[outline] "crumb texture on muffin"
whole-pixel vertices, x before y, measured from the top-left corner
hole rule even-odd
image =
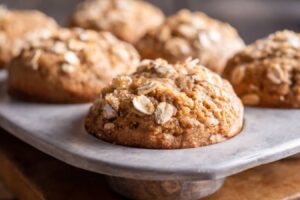
[[[161,24],[164,19],[164,15],[162,11],[158,8],[150,4],[145,1],[135,0],[86,0],[77,7],[73,14],[71,21],[71,26],[78,26],[84,28],[109,31],[121,39],[131,43],[137,42],[146,33],[151,29],[155,28]]]
[[[253,106],[274,107],[300,107],[300,34],[286,30],[284,31],[279,31],[266,37],[268,38],[261,39],[250,45],[230,59],[224,72],[224,77],[230,80],[235,90],[242,100],[244,104]]]
[[[218,73],[222,73],[227,60],[244,46],[244,43],[234,28],[228,24],[211,18],[200,12],[191,12],[187,10],[181,10],[176,14],[168,18],[167,19],[162,26],[149,32],[137,43],[137,47],[142,57],[150,59],[160,58],[160,57],[165,59],[172,63],[175,63],[179,61],[183,61],[189,57],[198,58],[203,65]]]
[[[9,67],[8,83],[10,91],[23,96],[28,97],[32,100],[62,103],[72,103],[93,101],[97,96],[102,88],[109,84],[115,75],[131,73],[135,71],[136,67],[139,62],[139,55],[133,46],[127,43],[121,41],[111,34],[107,32],[100,32],[90,31],[77,28],[73,29],[61,29],[47,38],[37,43],[22,52],[18,57],[14,59]]]
[[[109,142],[123,145],[146,148],[170,149],[183,148],[192,148],[217,143],[228,139],[239,133],[243,123],[243,107],[241,101],[235,94],[229,82],[223,79],[203,66],[198,64],[198,60],[189,60],[173,65],[162,59],[156,60],[143,60],[134,74],[119,76],[113,80],[111,85],[103,90],[100,96],[94,103],[90,110],[86,119],[85,125],[88,132],[99,138]]]
[[[12,58],[16,56],[20,53],[22,49],[28,47],[31,43],[49,36],[51,32],[55,31],[58,26],[55,21],[51,18],[38,11],[32,10],[8,10],[6,7],[0,6],[0,68],[4,67],[10,62]]]

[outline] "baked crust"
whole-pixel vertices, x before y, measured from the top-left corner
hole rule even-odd
[[[22,49],[28,47],[32,43],[38,40],[50,36],[51,32],[55,31],[58,25],[56,23],[53,19],[36,10],[25,10],[21,11],[17,10],[9,10],[4,7],[0,7],[0,68],[3,68],[10,62],[12,58],[16,56],[20,53]]]
[[[150,4],[145,1],[135,0],[87,0],[80,4],[74,12],[71,21],[71,26],[76,26],[89,29],[110,31],[115,35],[121,39],[131,43],[135,43],[142,37],[151,29],[155,28],[161,24],[164,19],[164,15],[162,11],[158,8]]]
[[[248,46],[229,60],[226,69],[224,73],[224,77],[231,81],[235,90],[242,100],[244,104],[252,106],[299,108],[300,106],[300,34],[286,30],[277,32]]]
[[[240,100],[234,92],[229,82],[199,64],[197,60],[188,60],[184,62],[172,65],[161,59],[156,60],[144,60],[134,74],[127,76],[120,76],[114,79],[111,85],[103,90],[99,98],[95,101],[88,114],[85,122],[86,130],[91,134],[105,141],[122,145],[146,148],[168,149],[189,148],[197,147],[217,143],[228,139],[239,133],[242,127],[243,121],[243,106]]]
[[[78,28],[73,30],[65,29],[61,29],[48,38],[23,51],[20,56],[14,59],[9,67],[8,84],[10,91],[25,97],[29,97],[31,100],[58,103],[76,103],[93,101],[97,96],[102,88],[109,84],[113,77],[120,74],[132,73],[139,62],[139,55],[132,45],[121,41],[108,32],[103,32],[87,31]]]
[[[149,32],[138,42],[137,47],[143,59],[144,58],[152,59],[159,58],[164,58],[170,62],[175,63],[179,61],[183,61],[189,57],[198,58],[203,65],[216,72],[221,73],[225,66],[227,60],[244,46],[244,43],[234,28],[228,24],[211,18],[200,12],[191,12],[187,10],[181,10],[176,14],[168,18],[162,26]]]

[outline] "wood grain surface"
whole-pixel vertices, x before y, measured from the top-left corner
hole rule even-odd
[[[14,200],[15,198],[14,196],[9,190],[1,181],[0,179],[0,200]]]
[[[104,176],[75,168],[65,164],[42,153],[17,139],[0,129],[0,177],[16,195],[19,199],[26,200],[64,200],[68,199],[77,200],[95,199],[112,200],[120,200],[124,199],[118,195],[111,192],[105,181]],[[289,159],[258,167],[233,176],[227,179],[224,186],[220,191],[205,200],[293,200],[300,199],[300,159]]]
[[[289,159],[280,161],[270,164],[262,166],[252,169],[231,177],[227,179],[223,188],[219,192],[206,199],[209,200],[230,200],[234,199],[241,200],[298,200],[300,199],[300,159]]]

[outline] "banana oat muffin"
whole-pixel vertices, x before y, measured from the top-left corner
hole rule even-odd
[[[4,68],[10,61],[14,57],[18,55],[23,48],[28,47],[29,44],[38,40],[42,38],[47,38],[57,27],[56,22],[51,18],[38,11],[30,10],[18,11],[20,10],[9,10],[2,6],[0,6],[0,68]]]
[[[73,30],[65,29],[59,30],[49,38],[38,43],[23,51],[19,56],[12,60],[9,70],[8,82],[9,90],[13,93],[32,100],[38,101],[60,103],[75,103],[93,101],[99,94],[101,89],[111,82],[112,78],[119,74],[132,73],[139,62],[139,55],[132,45],[126,43],[119,40],[111,34],[107,32],[86,31],[78,28]]]
[[[111,32],[121,39],[131,43],[137,42],[147,32],[151,29],[161,25],[164,19],[164,15],[160,9],[150,4],[145,1],[135,0],[86,0],[78,6],[73,15],[71,21],[71,26],[76,26],[89,29],[110,31]]]
[[[184,62],[173,65],[162,59],[156,60],[144,60],[140,65],[134,74],[127,76],[119,76],[113,80],[111,85],[103,90],[100,97],[96,100],[90,110],[85,122],[86,130],[91,134],[103,140],[113,143],[130,146],[148,148],[168,149],[185,148],[192,148],[217,143],[228,139],[239,133],[242,127],[243,121],[243,106],[240,100],[234,92],[229,82],[220,78],[220,76],[212,72],[203,66],[198,64],[198,60],[188,60]]]
[[[282,31],[272,34],[264,39],[259,40],[250,45],[230,59],[224,72],[224,77],[231,81],[235,90],[242,100],[244,104],[253,106],[274,107],[300,107],[300,35],[291,31]]]
[[[216,72],[221,73],[225,66],[227,59],[244,47],[244,43],[234,28],[228,24],[215,20],[200,12],[191,12],[187,10],[181,10],[175,15],[168,18],[162,26],[149,32],[138,42],[137,47],[142,57],[152,59],[161,57],[172,63],[175,63],[179,61],[183,61],[189,57],[198,58],[203,65]]]

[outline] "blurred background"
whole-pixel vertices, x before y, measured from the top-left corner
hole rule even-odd
[[[172,14],[181,8],[188,8],[192,10],[197,10],[205,12],[209,15],[218,19],[228,22],[237,28],[241,35],[245,40],[248,43],[252,42],[257,39],[265,36],[272,32],[282,29],[289,29],[300,32],[300,0],[147,0],[150,2],[158,6],[164,10],[167,15]],[[66,24],[71,13],[74,8],[81,0],[0,0],[0,4],[5,4],[10,8],[37,9],[41,10],[53,17],[62,25]]]

